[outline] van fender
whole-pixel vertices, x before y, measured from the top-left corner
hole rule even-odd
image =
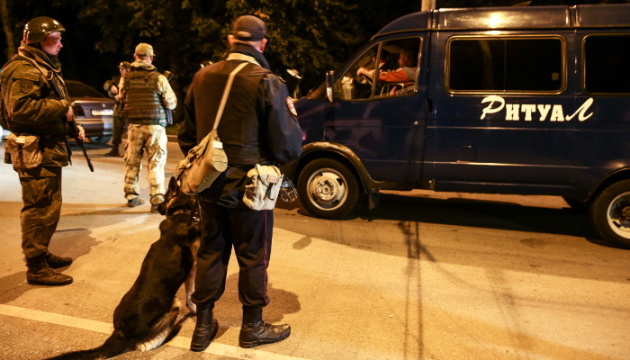
[[[606,188],[618,182],[630,179],[630,162],[624,159],[618,159],[615,161],[609,162],[602,167],[607,168],[617,168],[608,174],[598,182],[598,183],[591,187],[590,191],[585,196],[584,202],[590,202],[596,197]]]
[[[360,191],[364,194],[368,194],[372,192],[377,192],[380,188],[380,184],[373,180],[359,157],[349,148],[338,143],[328,142],[313,142],[303,146],[301,156],[295,161],[289,164],[285,171],[292,180],[297,183],[298,178],[302,170],[306,164],[315,159],[326,157],[334,159],[344,163],[355,176],[361,188]]]

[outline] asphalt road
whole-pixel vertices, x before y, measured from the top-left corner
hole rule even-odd
[[[292,336],[283,342],[249,350],[237,347],[241,313],[236,290],[237,270],[235,258],[231,261],[226,293],[216,306],[215,314],[220,324],[219,335],[204,353],[192,353],[188,349],[195,321],[182,310],[181,328],[166,345],[148,353],[130,352],[115,359],[141,359],[412,360],[524,359],[609,360],[630,358],[630,345],[627,335],[630,324],[630,251],[613,248],[595,238],[584,215],[570,209],[560,198],[450,194],[417,191],[383,194],[381,206],[373,210],[359,209],[353,217],[341,220],[325,220],[308,217],[297,203],[280,205],[275,211],[276,221],[272,258],[269,270],[271,304],[264,310],[267,322],[292,324]],[[27,285],[20,245],[19,213],[21,206],[19,181],[9,165],[0,164],[0,225],[0,359],[30,360],[100,345],[111,331],[112,311],[134,281],[149,245],[158,238],[161,215],[150,213],[148,204],[133,208],[125,208],[122,187],[124,167],[122,158],[104,158],[107,146],[88,145],[96,171],[91,174],[77,149],[73,166],[64,169],[62,219],[50,246],[54,252],[75,258],[75,263],[64,271],[76,279],[72,285],[54,288]],[[167,176],[182,156],[171,142]],[[142,194],[148,199],[146,173],[144,168],[141,177]]]

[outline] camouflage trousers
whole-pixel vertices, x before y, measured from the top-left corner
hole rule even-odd
[[[165,128],[159,125],[142,125],[129,123],[128,130],[126,150],[124,157],[126,166],[124,191],[126,200],[130,200],[139,196],[139,187],[138,187],[139,175],[142,167],[141,163],[145,149],[148,156],[147,168],[148,166],[148,177],[150,194],[152,198],[158,195],[164,195],[165,191],[165,168],[167,157],[167,138]]]
[[[29,176],[20,176],[20,181],[22,189],[23,206],[20,216],[22,234],[22,247],[24,254],[27,259],[35,257],[48,252],[48,247],[52,237],[56,230],[60,217],[62,201],[61,188],[61,168],[46,168],[46,176],[41,176],[41,169],[37,169],[30,172]]]

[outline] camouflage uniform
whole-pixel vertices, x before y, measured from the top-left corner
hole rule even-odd
[[[61,75],[60,66],[56,57],[49,56],[39,48],[22,43],[16,56],[3,67],[1,75],[2,89],[2,100],[7,112],[10,130],[17,135],[30,134],[39,136],[39,146],[42,153],[42,166],[34,169],[18,171],[22,192],[23,206],[20,216],[22,235],[22,247],[28,267],[27,278],[30,282],[45,285],[62,285],[72,281],[71,277],[49,271],[48,264],[54,268],[71,263],[72,259],[64,258],[59,262],[60,258],[52,259],[48,247],[60,219],[62,199],[61,190],[61,168],[69,164],[69,151],[66,140],[68,132],[65,117],[70,105],[69,101],[61,96],[67,94]],[[58,94],[52,83],[54,82],[62,94]],[[44,282],[35,282],[43,278]]]
[[[128,126],[128,138],[127,149],[125,155],[126,168],[125,173],[125,185],[124,189],[125,195],[128,200],[139,195],[138,181],[144,149],[147,151],[148,161],[148,178],[151,197],[165,194],[165,177],[164,170],[167,158],[167,138],[164,126],[160,125],[143,125],[131,123]]]
[[[122,115],[128,122],[128,141],[125,156],[126,166],[124,192],[129,206],[134,199],[139,199],[139,190],[138,183],[143,153],[147,150],[148,160],[148,177],[150,188],[151,202],[154,206],[162,202],[165,191],[164,170],[167,158],[167,139],[165,128],[167,121],[165,109],[174,109],[177,103],[177,99],[166,77],[159,73],[153,65],[144,61],[135,61],[131,66],[131,71],[124,76],[120,86],[123,94],[124,107]]]

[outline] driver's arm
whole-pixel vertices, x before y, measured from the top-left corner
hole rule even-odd
[[[368,69],[364,67],[360,67],[357,71],[357,75],[364,75],[370,78],[372,77],[374,70],[368,70]]]

